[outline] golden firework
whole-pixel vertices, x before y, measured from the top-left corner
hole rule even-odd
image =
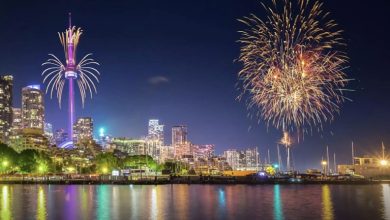
[[[257,111],[267,122],[284,131],[289,131],[303,129],[307,126],[321,128],[323,122],[332,121],[335,113],[339,112],[341,103],[346,99],[343,92],[348,81],[345,71],[348,59],[345,53],[339,49],[345,47],[341,35],[342,31],[338,29],[335,21],[328,18],[329,13],[325,12],[321,1],[301,0],[273,0],[270,7],[262,4],[268,15],[264,20],[252,14],[239,20],[247,25],[247,30],[240,31],[241,35],[240,41],[241,47],[239,61],[243,63],[243,67],[238,75],[243,88],[240,98],[246,94],[250,96],[249,108],[255,107]]]

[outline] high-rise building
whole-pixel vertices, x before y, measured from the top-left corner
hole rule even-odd
[[[82,118],[78,118],[73,128],[74,132],[73,142],[77,144],[76,145],[81,143],[82,142],[89,142],[93,140],[93,121],[91,117],[80,117]]]
[[[0,79],[0,141],[4,143],[8,142],[8,138],[11,133],[12,119],[12,103],[13,81],[13,76],[9,75],[5,75],[7,76],[1,76]]]
[[[66,141],[67,141],[68,137],[67,131],[66,133],[64,129],[57,129],[54,134],[54,141],[57,146],[59,146]]]
[[[48,140],[51,145],[54,145],[55,144],[54,140],[53,125],[50,123],[45,123],[44,126],[44,135]]]
[[[193,150],[194,159],[196,160],[201,159],[206,159],[210,158],[214,156],[215,145],[209,144],[207,145],[194,145],[192,146]]]
[[[243,156],[243,160],[241,166],[244,170],[258,170],[259,168],[259,153],[257,147],[253,147],[255,148],[249,148],[242,151]]]
[[[148,139],[151,139],[160,141],[163,146],[164,142],[164,125],[160,124],[158,119],[151,119],[149,120],[148,129]]]
[[[183,125],[172,126],[172,146],[183,144],[187,142],[187,136],[188,132],[187,131],[187,127]]]
[[[22,119],[21,108],[12,108],[12,123],[11,134],[13,135],[17,135],[21,133],[23,129]]]
[[[159,120],[157,119],[150,119],[148,125],[148,136],[146,137],[146,141],[147,149],[146,147],[147,152],[146,153],[151,156],[158,161],[160,161],[161,153],[162,149],[161,149],[164,144],[164,129],[163,131],[164,125],[159,124]]]
[[[226,159],[226,161],[230,166],[233,170],[237,170],[240,166],[240,154],[237,150],[233,149],[229,149],[229,150],[224,151],[224,156]]]
[[[187,127],[183,125],[180,125],[172,127],[172,146],[174,150],[174,156],[176,159],[180,159],[185,155],[191,155],[191,143],[188,141],[187,136],[188,132],[187,131]]]
[[[24,129],[34,129],[39,130],[43,135],[44,127],[44,117],[45,119],[44,110],[44,94],[39,85],[30,85],[22,89],[22,123]]]

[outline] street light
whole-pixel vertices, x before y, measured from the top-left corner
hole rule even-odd
[[[380,165],[383,166],[387,166],[388,165],[388,161],[383,159],[381,160],[380,161]]]
[[[8,164],[9,164],[7,160],[4,160],[2,163],[2,165],[4,168],[8,166]]]

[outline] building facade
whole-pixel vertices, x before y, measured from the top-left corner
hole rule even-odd
[[[93,121],[91,117],[80,117],[82,118],[78,118],[75,124],[73,129],[74,131],[74,135],[73,140],[76,145],[83,143],[92,141],[93,139]]]
[[[44,135],[48,140],[50,144],[50,145],[54,145],[55,144],[54,140],[53,125],[50,123],[45,123],[44,126]]]
[[[23,128],[34,129],[38,129],[43,135],[44,129],[45,116],[44,111],[45,111],[44,104],[44,94],[39,85],[30,85],[22,89],[22,120]]]
[[[13,76],[9,75],[5,75],[7,76],[1,76],[0,79],[0,140],[2,143],[6,143],[11,133],[12,121],[12,108],[13,80]]]
[[[224,152],[224,158],[225,156],[227,162],[231,167],[234,170],[243,170],[254,171],[259,170],[260,166],[259,154],[258,151],[257,147],[253,147],[255,148],[248,148],[244,150],[240,150],[232,149],[225,151]]]
[[[11,134],[13,135],[17,135],[21,133],[23,129],[22,119],[21,108],[12,108],[12,123]]]
[[[191,155],[191,144],[188,140],[187,134],[188,135],[187,127],[183,125],[179,125],[177,126],[173,126],[172,129],[172,145],[174,152],[174,158],[176,159],[180,159],[187,155]]]
[[[129,155],[146,155],[146,141],[142,139],[119,138],[112,138],[110,145],[111,145],[113,149],[116,149]]]

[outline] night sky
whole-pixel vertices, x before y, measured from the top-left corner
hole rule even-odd
[[[42,64],[48,57],[49,52],[63,58],[63,52],[57,34],[67,28],[67,13],[72,12],[73,23],[85,29],[78,50],[78,58],[91,51],[100,64],[101,77],[97,96],[92,100],[87,100],[85,108],[81,110],[81,101],[77,99],[77,116],[93,116],[96,131],[102,126],[113,136],[139,137],[147,134],[147,122],[149,118],[158,118],[166,127],[165,137],[169,145],[171,125],[184,124],[188,126],[190,140],[196,144],[215,144],[218,154],[225,149],[258,146],[263,160],[266,150],[270,148],[272,160],[276,162],[276,144],[282,133],[247,117],[246,103],[236,101],[237,92],[235,86],[241,64],[233,61],[239,56],[238,31],[245,27],[236,20],[251,13],[265,17],[259,0],[235,0],[213,1],[207,0],[185,1],[78,1],[3,1],[0,10],[0,40],[1,44],[0,63],[0,74],[14,74],[14,105],[20,108],[20,91],[23,86],[41,83]],[[350,163],[351,140],[355,143],[358,155],[378,153],[382,139],[390,150],[390,73],[388,67],[390,58],[389,33],[389,1],[330,0],[325,2],[325,7],[345,32],[344,37],[348,45],[347,51],[350,59],[349,77],[355,79],[348,87],[356,91],[347,94],[353,101],[344,104],[340,115],[329,125],[325,125],[323,132],[306,135],[304,141],[293,145],[293,154],[296,167],[301,169],[320,166],[321,156],[325,155],[325,148],[327,144],[331,153],[336,152],[338,163]],[[65,92],[62,111],[58,107],[57,101],[46,95],[46,120],[54,124],[55,129],[65,127],[67,114],[67,97]]]

